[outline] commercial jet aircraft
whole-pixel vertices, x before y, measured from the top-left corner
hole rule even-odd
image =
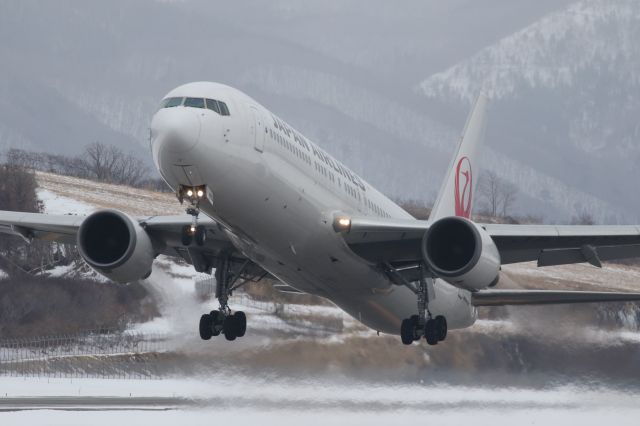
[[[231,341],[246,334],[246,315],[230,310],[228,296],[243,283],[265,277],[276,280],[281,291],[309,293],[327,298],[362,323],[379,332],[400,335],[404,345],[424,339],[432,346],[445,339],[448,330],[473,326],[480,306],[640,301],[640,293],[626,293],[496,289],[502,264],[536,261],[539,267],[585,262],[600,268],[602,261],[640,256],[640,226],[563,226],[480,224],[470,220],[478,177],[478,147],[484,137],[486,100],[481,94],[470,115],[429,220],[417,220],[365,181],[365,180],[257,102],[238,90],[218,83],[198,82],[177,87],[165,96],[151,121],[150,146],[155,166],[186,208],[185,216],[132,217],[117,210],[101,210],[84,217],[0,211],[0,230],[29,240],[36,238],[77,244],[80,255],[94,270],[117,282],[129,282],[149,277],[155,257],[161,254],[183,259],[200,272],[216,273],[218,309],[202,315],[198,331],[203,340],[222,334]]]

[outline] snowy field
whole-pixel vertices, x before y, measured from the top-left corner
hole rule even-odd
[[[157,425],[229,423],[234,424],[289,425],[386,425],[396,423],[418,422],[422,424],[459,425],[473,420],[475,425],[568,424],[599,425],[613,422],[617,425],[636,425],[640,414],[639,395],[634,392],[562,386],[539,389],[467,387],[437,383],[423,384],[378,384],[358,381],[284,380],[274,377],[250,377],[229,375],[214,377],[207,381],[170,379],[154,381],[82,380],[1,378],[0,421],[3,425],[39,424],[54,425],[76,425],[152,424]],[[12,399],[25,395],[34,400],[45,401],[38,410],[21,410],[20,406],[12,406]],[[46,397],[51,395],[67,397],[68,405],[54,410],[47,407]],[[132,402],[120,405],[115,397]],[[74,408],[74,398],[84,403]],[[101,404],[109,396],[114,403]],[[87,404],[86,396],[96,397]]]

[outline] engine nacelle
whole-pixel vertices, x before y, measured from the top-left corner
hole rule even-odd
[[[150,275],[155,254],[152,242],[147,233],[136,220],[117,210],[102,210],[93,213],[86,218],[79,228],[77,236],[77,244],[80,255],[94,270],[114,281],[124,283],[146,278]]]
[[[499,252],[491,237],[482,227],[466,219],[459,217],[446,217],[433,223],[423,237],[422,246],[423,259],[431,271],[438,277],[455,286],[469,290],[476,290],[494,286],[498,282],[501,263]]]

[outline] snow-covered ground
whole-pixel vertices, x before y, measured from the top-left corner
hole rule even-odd
[[[2,425],[35,424],[60,425],[167,424],[217,424],[306,425],[378,425],[418,423],[423,424],[454,425],[467,424],[472,417],[475,425],[509,426],[527,424],[635,425],[640,411],[637,401],[639,396],[635,391],[580,387],[571,385],[553,386],[544,389],[453,386],[441,383],[415,384],[374,383],[362,381],[328,382],[316,379],[282,380],[272,376],[256,377],[222,375],[205,380],[179,379],[135,381],[80,379],[42,379],[0,378],[1,402],[7,408],[11,403],[9,399],[26,395],[36,400],[54,395],[67,397],[71,405],[76,397],[122,397],[140,401],[140,408],[145,408],[144,398],[185,398],[186,408],[170,404],[145,407],[151,411],[128,410],[116,411],[59,411],[50,410],[7,412],[0,414]]]
[[[130,214],[142,216],[183,214],[184,210],[180,205],[175,196],[170,193],[164,193],[118,185],[110,184],[49,173],[41,172],[36,172],[36,177],[39,187],[39,198],[44,201],[45,209],[48,213],[56,213],[65,214],[70,212],[76,214],[85,214],[101,208],[115,208]]]
[[[37,191],[38,198],[43,202],[44,208],[44,213],[58,215],[63,215],[67,214],[76,215],[86,215],[96,210],[96,207],[86,203],[59,194],[43,188],[39,188]]]

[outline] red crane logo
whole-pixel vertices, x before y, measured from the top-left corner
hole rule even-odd
[[[472,206],[472,186],[473,180],[471,162],[466,156],[460,159],[457,165],[455,181],[455,212],[456,216],[462,217],[470,219]]]

